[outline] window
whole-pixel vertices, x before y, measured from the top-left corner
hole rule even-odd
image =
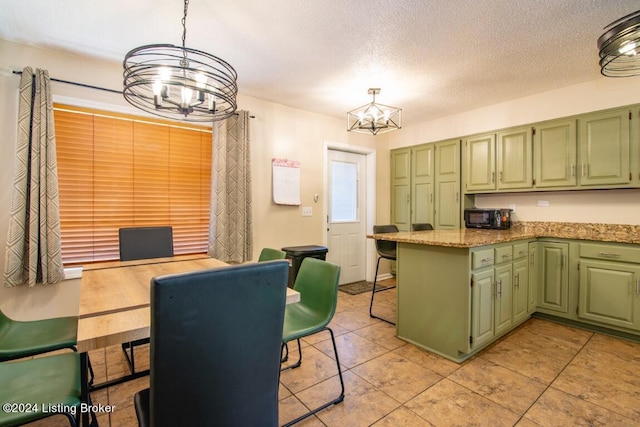
[[[358,172],[356,163],[337,161],[332,161],[331,166],[331,199],[330,204],[331,208],[331,222],[353,222],[357,221],[358,179]]]
[[[119,259],[118,231],[120,227],[172,225],[174,237],[174,253],[179,254],[206,252],[208,243],[212,144],[211,128],[187,125],[55,104],[54,108],[59,182],[62,256],[65,265]]]

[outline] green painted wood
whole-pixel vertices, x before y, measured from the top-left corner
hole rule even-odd
[[[631,180],[630,174],[630,142],[629,138],[631,121],[628,108],[584,115],[578,119],[579,132],[578,139],[580,158],[580,186],[623,184],[630,184]]]
[[[567,262],[569,244],[556,242],[538,242],[540,255],[538,283],[539,287],[537,306],[543,309],[554,311],[561,313],[568,313],[568,273]]]
[[[533,186],[532,131],[530,127],[521,127],[497,133],[496,142],[497,170],[497,189],[531,189]]]
[[[490,268],[481,272],[472,274],[473,287],[472,288],[472,348],[478,348],[489,342],[495,336],[495,306],[494,302],[495,288],[495,280],[494,269]]]
[[[543,123],[535,126],[535,134],[533,138],[534,168],[535,188],[573,187],[577,186],[577,164],[576,119],[566,119]]]
[[[537,304],[538,284],[538,262],[539,258],[538,247],[538,242],[530,242],[529,245],[528,257],[529,273],[529,277],[528,284],[529,286],[527,304],[527,312],[530,314],[536,311]]]
[[[637,330],[640,330],[640,283],[640,265],[618,262],[582,259],[580,263],[579,304],[578,317],[585,319],[615,326]]]
[[[411,187],[411,223],[427,223],[434,224],[434,204],[435,168],[434,144],[427,144],[413,147],[411,157],[412,164]]]
[[[404,148],[391,151],[391,223],[395,223],[400,231],[409,231],[410,225],[410,197],[411,189],[410,185],[411,173],[411,152],[410,148]]]
[[[435,168],[436,202],[434,208],[434,228],[439,229],[456,229],[460,228],[461,221],[460,214],[461,210],[460,206],[461,202],[460,193],[460,141],[456,140],[438,142],[435,145],[435,157],[436,155]]]
[[[513,316],[513,322],[518,323],[523,320],[529,315],[528,308],[529,284],[529,262],[527,258],[522,258],[513,262],[513,308],[512,312]]]
[[[496,189],[495,156],[495,134],[486,134],[470,137],[464,141],[464,146],[465,154],[464,158],[465,176],[465,192],[482,192]]]
[[[495,335],[501,334],[509,329],[512,323],[513,315],[513,284],[512,280],[513,276],[513,268],[510,262],[495,268],[496,291],[495,300]]]

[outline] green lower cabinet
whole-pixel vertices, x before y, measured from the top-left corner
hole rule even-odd
[[[527,318],[529,314],[528,308],[529,288],[529,276],[528,259],[526,258],[513,262],[513,322],[517,323]]]
[[[569,307],[568,301],[569,293],[568,257],[569,247],[569,243],[551,242],[538,242],[538,249],[540,256],[538,268],[538,296],[537,307],[543,311],[548,311],[558,313],[567,314]]]
[[[473,284],[472,289],[472,346],[477,347],[481,346],[492,339],[495,335],[494,320],[494,300],[495,278],[493,269],[488,270],[480,273],[472,274],[472,280]]]
[[[529,243],[528,264],[529,267],[528,272],[528,291],[527,310],[529,314],[535,312],[537,307],[538,281],[538,271],[537,264],[539,259],[538,248],[538,243],[536,242]]]
[[[640,330],[640,266],[619,262],[592,260],[580,260],[579,303],[578,316],[583,319],[634,330]]]
[[[513,272],[512,264],[510,263],[505,265],[495,268],[495,276],[496,280],[495,287],[495,333],[500,334],[511,328],[513,316],[512,310],[513,304],[513,286],[512,282]]]

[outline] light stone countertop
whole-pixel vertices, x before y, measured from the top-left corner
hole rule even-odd
[[[544,237],[636,244],[640,243],[640,226],[634,225],[552,222],[517,222],[508,230],[459,229],[374,234],[366,236],[369,238],[407,243],[437,246],[467,248]]]

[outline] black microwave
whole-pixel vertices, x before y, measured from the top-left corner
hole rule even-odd
[[[511,225],[511,209],[489,208],[468,208],[464,210],[465,227],[469,228],[492,229],[508,229]]]

